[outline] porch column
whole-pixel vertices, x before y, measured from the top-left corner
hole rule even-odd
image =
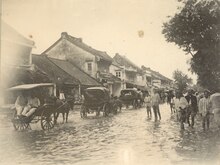
[[[56,96],[56,92],[57,88],[56,84],[54,84],[54,88],[53,93],[54,91],[54,96]]]
[[[81,95],[81,85],[79,83],[79,90],[78,88],[79,92],[80,97]]]

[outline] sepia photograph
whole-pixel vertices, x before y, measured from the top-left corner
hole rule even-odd
[[[0,165],[6,165],[220,165],[220,0],[214,0],[0,0],[1,11],[0,36],[1,40],[0,45]]]

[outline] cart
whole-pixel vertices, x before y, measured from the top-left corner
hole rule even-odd
[[[18,92],[33,92],[33,90],[37,91],[39,95],[41,101],[41,105],[36,109],[34,113],[29,116],[28,117],[24,116],[17,115],[17,112],[15,106],[11,108],[14,110],[12,121],[11,119],[13,125],[15,129],[16,130],[20,131],[25,130],[30,128],[30,123],[35,123],[40,122],[42,130],[49,130],[53,128],[56,122],[55,123],[56,118],[56,114],[57,108],[54,106],[56,105],[53,99],[46,99],[49,98],[53,98],[54,88],[54,84],[52,83],[41,83],[39,84],[29,84],[19,85],[8,89],[7,91],[11,92],[14,94]],[[49,103],[48,100],[52,100]]]

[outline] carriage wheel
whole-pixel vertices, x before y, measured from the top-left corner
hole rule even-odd
[[[13,122],[14,129],[18,131],[20,131],[27,130],[29,127],[30,129],[30,127],[29,123],[24,123],[26,122],[17,121],[19,122]]]
[[[109,115],[110,108],[108,104],[104,104],[103,109],[103,116],[105,117]]]
[[[17,119],[17,115],[16,111],[14,111],[13,115],[13,119],[12,123],[13,121],[13,126],[15,130],[20,131],[26,130],[26,129],[30,128],[30,124],[25,122],[20,119]]]
[[[53,128],[55,124],[55,118],[54,113],[48,113],[46,110],[42,112],[41,117],[41,126],[43,130],[49,130]]]
[[[86,106],[84,105],[81,106],[80,114],[81,118],[86,118],[87,117]]]

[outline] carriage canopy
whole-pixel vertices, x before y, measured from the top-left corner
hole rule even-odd
[[[110,93],[108,89],[104,87],[90,87],[92,88],[88,88],[85,90],[84,91],[85,102],[102,102],[109,101],[110,99]]]
[[[39,87],[52,87],[55,85],[52,83],[40,83],[38,84],[24,84],[12,87],[7,89],[7,91],[13,91],[24,90],[28,90],[33,89]]]

